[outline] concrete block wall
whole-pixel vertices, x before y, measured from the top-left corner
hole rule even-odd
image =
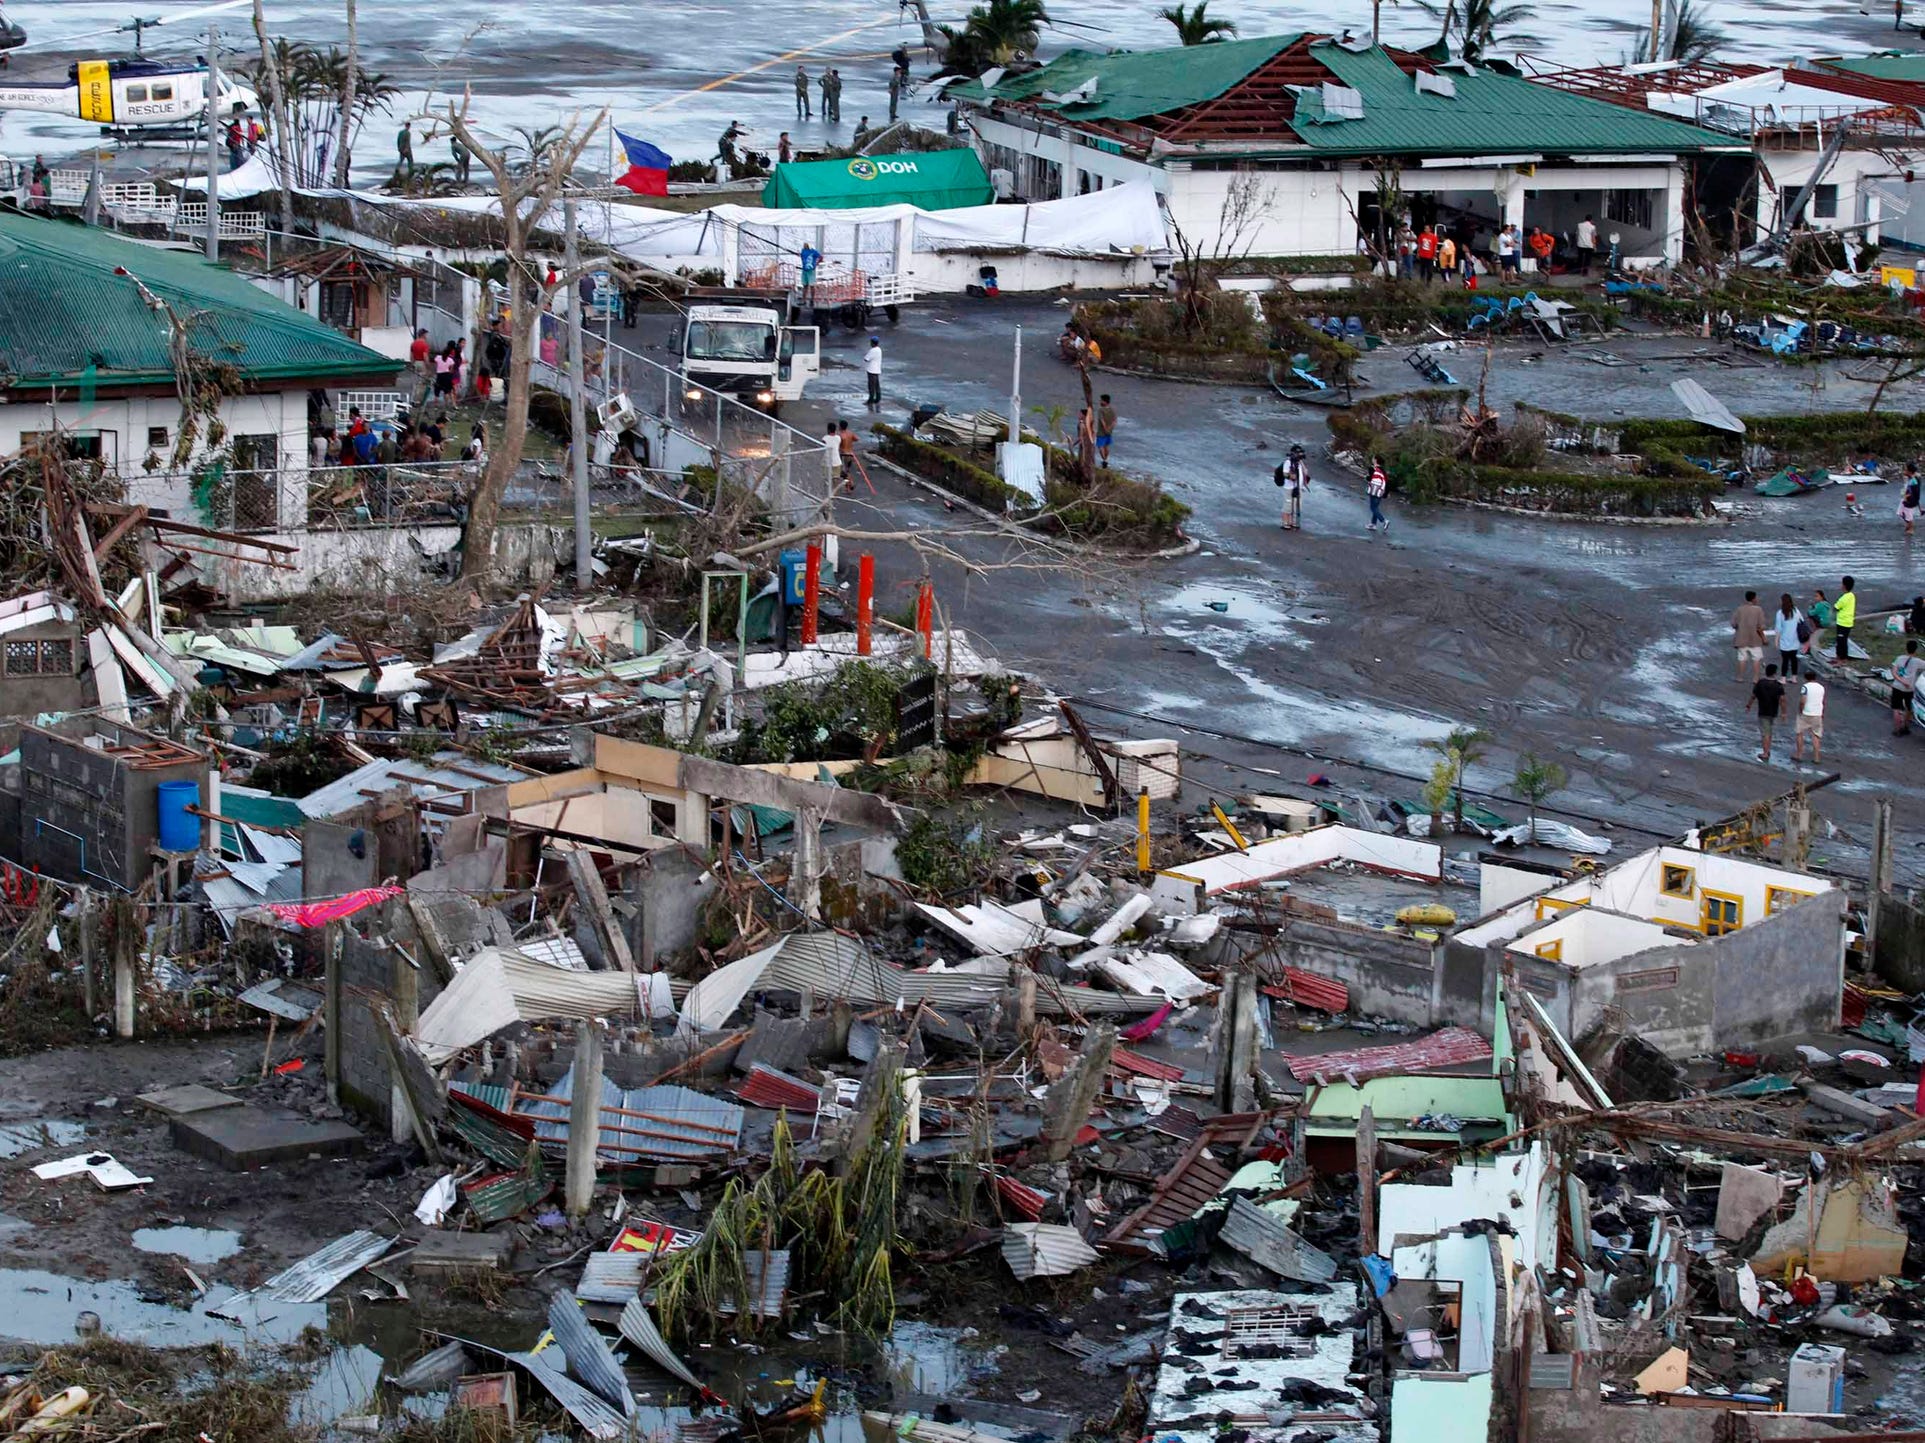
[[[371,940],[348,928],[341,938],[337,978],[329,983],[340,988],[340,1072],[337,1080],[342,1104],[383,1123],[391,1122],[391,1070],[380,1027],[366,999],[368,994],[393,999],[403,995],[411,983],[416,996],[415,1016],[442,990],[431,968],[414,969],[398,947],[387,941],[391,934],[419,958],[420,951],[407,936],[377,923],[372,929],[382,934]],[[382,909],[397,919],[404,914],[391,902]],[[405,1026],[411,1019],[398,1015],[397,1019]]]
[[[1343,982],[1350,989],[1351,1011],[1427,1027],[1437,1021],[1443,946],[1410,937],[1347,924],[1292,917],[1287,919],[1263,965],[1268,970],[1287,965]],[[1253,939],[1247,946],[1237,943],[1245,952],[1260,944]]]

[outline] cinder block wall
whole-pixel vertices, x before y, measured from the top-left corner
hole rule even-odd
[[[416,972],[397,947],[366,939],[349,929],[343,937],[339,963],[341,994],[341,1034],[339,1090],[343,1105],[383,1123],[390,1122],[392,1074],[378,1024],[367,1002],[365,993],[394,999],[397,969],[405,969],[417,988],[417,1013],[428,1006],[441,989],[432,969],[425,965]],[[396,940],[420,957],[410,933],[395,929]],[[400,911],[389,904],[390,912],[398,916]]]

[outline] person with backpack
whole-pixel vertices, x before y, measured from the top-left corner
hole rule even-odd
[[[1367,484],[1367,494],[1371,517],[1368,529],[1374,533],[1381,528],[1386,534],[1390,528],[1390,522],[1383,512],[1381,504],[1383,497],[1387,494],[1388,484],[1387,475],[1379,457],[1373,456]]]
[[[1301,443],[1293,443],[1286,460],[1277,467],[1273,477],[1275,484],[1285,490],[1281,525],[1284,530],[1301,529],[1302,504],[1303,492],[1309,483],[1306,453]]]

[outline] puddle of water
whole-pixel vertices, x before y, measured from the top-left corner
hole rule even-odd
[[[288,1422],[298,1427],[323,1428],[341,1419],[373,1412],[384,1365],[383,1357],[371,1349],[358,1344],[332,1351],[316,1368],[308,1387],[288,1400]]]
[[[33,1230],[33,1224],[25,1220],[10,1214],[0,1213],[0,1243]]]
[[[80,1123],[52,1120],[34,1120],[0,1125],[0,1160],[10,1159],[32,1151],[52,1147],[70,1147],[79,1143],[84,1137],[84,1128]]]
[[[972,1379],[994,1371],[994,1365],[986,1356],[987,1350],[959,1331],[918,1322],[897,1323],[886,1356],[891,1379],[900,1391],[946,1398],[962,1391]]]
[[[207,1310],[234,1296],[233,1290],[218,1288],[188,1309],[143,1298],[139,1285],[128,1281],[89,1282],[37,1270],[0,1269],[0,1337],[46,1346],[69,1342],[76,1336],[75,1323],[82,1311],[98,1314],[104,1334],[160,1347],[181,1347],[217,1343],[240,1347],[251,1341],[290,1343],[308,1326],[326,1328],[326,1304],[263,1303],[248,1329],[209,1315]]]
[[[236,1231],[180,1226],[137,1229],[132,1236],[132,1246],[143,1252],[176,1256],[195,1263],[214,1263],[235,1255],[242,1247],[242,1235]]]

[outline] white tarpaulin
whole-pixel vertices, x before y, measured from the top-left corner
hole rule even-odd
[[[1131,181],[1084,195],[1026,205],[991,205],[919,214],[916,224],[915,250],[927,251],[1015,247],[1057,252],[1093,254],[1162,250],[1167,244],[1164,221],[1152,181]]]

